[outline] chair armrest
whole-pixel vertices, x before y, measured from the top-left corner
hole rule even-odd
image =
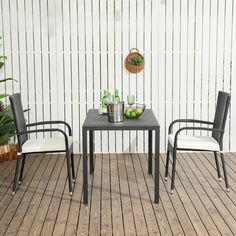
[[[184,123],[182,122],[190,123],[194,123],[205,124],[212,125],[215,123],[208,121],[201,120],[189,119],[179,119],[175,120],[169,125],[168,134],[171,134],[173,131],[173,125],[176,123]]]
[[[67,150],[69,146],[68,140],[68,136],[67,135],[63,130],[59,129],[54,129],[55,128],[51,129],[44,129],[30,130],[23,132],[18,133],[18,135],[28,134],[31,133],[46,132],[59,132],[63,134],[65,139],[65,143],[66,149]]]
[[[211,128],[203,127],[185,127],[181,128],[176,132],[174,140],[174,148],[178,147],[177,146],[177,141],[179,133],[183,131],[184,130],[199,130],[208,131],[220,133],[224,133],[224,131],[223,130],[219,130]]]
[[[69,132],[69,136],[72,136],[72,131],[71,127],[67,122],[61,121],[44,121],[40,122],[32,123],[26,125],[26,127],[29,127],[42,125],[57,124],[63,124],[67,127]]]

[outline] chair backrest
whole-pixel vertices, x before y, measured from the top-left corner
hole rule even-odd
[[[20,92],[15,94],[11,95],[9,98],[13,112],[14,122],[16,129],[17,136],[18,140],[18,144],[20,145],[20,150],[22,145],[28,138],[28,136],[29,135],[25,134],[20,135],[20,133],[28,131],[27,130],[23,109],[22,105]]]
[[[230,102],[231,97],[230,94],[222,91],[219,91],[218,96],[216,108],[213,128],[215,129],[224,131],[225,129],[226,121],[229,108]],[[212,133],[212,137],[214,137],[222,146],[223,134],[224,133],[213,132]]]

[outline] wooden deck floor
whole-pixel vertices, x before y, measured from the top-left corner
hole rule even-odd
[[[96,155],[94,176],[89,177],[89,202],[88,206],[81,204],[82,194],[82,162],[80,156],[75,157],[77,178],[72,199],[68,194],[66,163],[62,155],[41,155],[27,158],[23,182],[14,197],[11,194],[12,183],[15,161],[0,163],[0,235],[81,235],[168,235],[236,235],[236,155],[231,153],[227,154],[226,159],[231,190],[229,194],[225,192],[224,182],[218,183],[216,176],[215,163],[212,155],[207,153],[189,154],[178,154],[176,185],[176,191],[174,195],[170,195],[170,181],[165,182],[163,177],[165,156],[161,155],[161,200],[159,205],[152,204],[154,185],[153,177],[147,174],[147,156],[143,154],[125,155]]]

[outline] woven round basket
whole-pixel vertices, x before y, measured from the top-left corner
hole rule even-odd
[[[18,145],[19,144],[8,144],[4,145],[0,145],[0,162],[5,161],[13,160],[17,159]]]
[[[140,51],[136,48],[132,48],[129,53],[125,60],[125,66],[127,70],[131,73],[135,73],[134,74],[141,72],[144,68],[144,63],[145,65],[144,61],[138,65],[134,65],[129,62],[129,60],[135,58],[140,57],[144,57],[138,52]]]

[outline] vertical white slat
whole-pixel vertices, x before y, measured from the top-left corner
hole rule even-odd
[[[12,55],[13,60],[12,65],[13,69],[14,68],[12,77],[18,81],[17,83],[14,83],[14,90],[15,92],[19,92],[20,90],[20,86],[19,79],[20,81],[19,70],[20,72],[19,63],[19,54],[18,39],[17,20],[17,6],[16,1],[14,2],[11,1],[10,3],[10,7],[11,11],[10,14],[11,20],[12,38],[12,50],[13,48]]]
[[[144,40],[143,36],[144,32],[144,23],[143,25],[144,17],[143,11],[144,7],[144,1],[142,0],[137,0],[137,13],[138,19],[136,23],[137,25],[137,39],[136,37],[137,43],[137,47],[141,52],[142,54],[144,51]],[[136,98],[137,102],[142,103],[144,103],[144,99],[143,92],[144,88],[143,84],[144,78],[144,72],[139,72],[141,73],[138,73],[136,78],[137,80],[137,85],[136,90],[137,88],[136,94]],[[143,153],[144,144],[143,146],[144,141],[143,137],[143,133],[142,131],[138,131],[137,134],[137,152],[141,153],[142,151]]]
[[[180,83],[180,64],[181,60],[179,60],[180,58],[180,22],[181,24],[180,17],[180,2],[178,1],[173,1],[172,10],[172,16],[173,14],[172,23],[173,27],[172,32],[172,57],[173,63],[172,67],[173,67],[172,73],[173,81],[173,105],[172,103],[173,120],[180,118],[179,117],[179,102],[180,93],[179,89]]]
[[[84,8],[84,1],[82,0],[80,0],[78,5],[79,25],[79,60],[80,80],[80,88],[79,86],[80,92],[80,117],[81,125],[82,125],[85,119],[86,115],[87,102],[86,93],[86,81],[85,62],[85,24],[84,19],[85,21]],[[82,136],[80,132],[80,140],[82,140]]]
[[[159,71],[159,27],[158,14],[155,13],[160,11],[159,10],[159,2],[151,0],[151,35],[151,43],[150,41],[151,47],[151,89],[150,87],[151,93],[151,106],[158,119],[159,117],[159,87],[160,79],[158,75]]]
[[[81,128],[80,120],[79,103],[79,68],[78,63],[79,65],[78,56],[78,16],[77,12],[78,2],[74,0],[70,2],[70,31],[71,37],[70,42],[71,46],[70,51],[71,49],[71,79],[72,77],[71,86],[71,93],[72,105],[71,103],[72,109],[71,107],[72,113],[72,121],[71,125],[73,130],[73,138],[74,146],[73,144],[74,152],[77,153],[80,151],[80,141],[79,136]]]
[[[229,0],[231,1],[227,1],[226,6],[226,12],[225,25],[224,52],[224,57],[223,80],[224,86],[223,84],[224,91],[229,92],[230,92],[230,85],[231,87],[230,81],[231,61],[231,39],[232,15],[232,1],[234,0]],[[224,136],[224,149],[225,151],[229,151],[230,143],[230,139],[229,122],[227,122]]]
[[[48,33],[48,45],[50,52],[48,56],[48,60],[50,65],[49,68],[49,79],[48,83],[49,89],[49,101],[50,117],[49,115],[50,120],[58,120],[58,113],[57,92],[57,86],[55,86],[57,83],[57,62],[55,59],[57,56],[57,42],[56,29],[57,25],[56,18],[56,13],[55,8],[56,6],[54,1],[50,1],[48,0],[47,3],[48,11],[47,15],[48,19],[47,21],[48,27],[47,25],[48,30],[47,35]],[[58,127],[55,124],[54,127]],[[52,134],[55,135],[57,134]]]
[[[149,1],[145,1],[145,26],[144,24],[145,30],[145,55],[144,53],[145,59],[146,61],[144,75],[145,73],[145,79],[144,81],[145,83],[144,88],[145,86],[144,93],[144,101],[147,106],[147,108],[151,108],[151,93],[150,89],[151,81],[151,39],[150,41],[151,33],[151,0],[147,0]],[[144,151],[147,152],[148,152],[148,134],[149,133],[145,132],[145,147]]]
[[[123,100],[122,95],[122,80],[123,80],[122,76],[122,72],[121,68],[123,65],[121,60],[122,56],[122,50],[121,46],[122,46],[121,38],[122,32],[121,33],[122,27],[122,21],[121,17],[122,17],[121,1],[124,1],[122,0],[114,0],[114,17],[115,15],[114,24],[114,68],[115,82],[115,86],[119,91],[121,99]],[[120,131],[116,132],[116,152],[121,154],[122,150],[122,133],[123,132]]]
[[[28,61],[27,59],[28,79],[28,97],[29,95],[28,102],[28,109],[30,109],[29,114],[29,122],[34,122],[38,119],[36,115],[37,111],[36,106],[37,108],[35,96],[36,98],[35,81],[35,64],[34,43],[34,27],[32,9],[32,1],[28,0],[24,1],[25,15],[26,28],[27,36],[27,53]],[[35,137],[36,135],[31,133],[31,137]]]
[[[217,6],[217,1],[211,1],[211,8],[209,14],[210,14],[211,26],[210,32],[211,38],[211,40],[209,40],[209,52],[210,50],[209,57],[209,67],[208,71],[209,75],[209,102],[208,117],[209,121],[213,121],[214,117],[215,107],[215,93],[216,87],[215,89],[216,75],[216,61],[217,53],[216,49],[217,45],[217,10],[218,4]]]
[[[202,1],[196,1],[195,10],[195,31],[194,58],[194,82],[195,80],[194,87],[194,118],[196,119],[200,119],[201,117],[201,68],[201,61],[202,55],[201,51],[202,47]],[[196,136],[200,134],[200,132],[195,132]]]
[[[194,23],[195,17],[195,1],[189,1],[188,12],[188,42],[187,40],[188,46],[188,50],[187,73],[187,91],[186,95],[187,101],[187,105],[186,109],[188,118],[194,118],[194,84],[195,86],[194,79],[194,57],[195,57],[194,53],[195,31],[195,21]],[[193,132],[189,132],[190,134]]]
[[[48,4],[47,0],[42,0],[40,1],[41,21],[41,36],[40,34],[41,40],[41,50],[42,56],[41,54],[42,66],[42,85],[43,115],[43,120],[47,121],[51,119],[50,100],[50,75],[50,59],[49,61],[50,55],[49,37],[48,32],[49,32],[48,27],[49,26],[48,19],[49,21],[48,12]],[[50,136],[52,134],[48,133],[43,134],[46,136]]]
[[[107,22],[107,11],[106,4],[107,4],[106,0],[100,0],[100,24],[101,44],[101,59],[100,63],[101,75],[101,82],[100,80],[101,85],[102,95],[104,89],[108,89],[107,67]],[[102,138],[101,136],[102,145],[101,152],[108,152],[108,132],[106,131],[102,131]]]
[[[113,94],[114,96],[115,84],[114,63],[114,50],[115,52],[114,43],[114,22],[115,18],[114,13],[114,1],[108,1],[106,2],[107,14],[107,72],[108,86],[112,96]],[[109,147],[108,152],[110,152],[114,153],[115,151],[115,140],[116,142],[115,136],[115,132],[113,131],[109,131]]]
[[[86,57],[85,66],[86,74],[86,78],[87,96],[87,110],[92,109],[93,107],[93,63],[92,56],[93,58],[92,37],[92,26],[91,28],[92,22],[91,1],[85,1],[85,27],[86,32],[85,30],[86,39],[85,37],[86,43],[86,53],[85,51]]]
[[[230,151],[235,152],[236,150],[236,131],[235,133],[236,127],[236,121],[235,123],[236,117],[236,79],[235,81],[236,73],[236,44],[234,43],[236,39],[236,32],[235,28],[236,24],[236,4],[234,1],[233,8],[233,12],[232,31],[232,37],[231,46],[232,44],[231,53],[232,62],[231,67],[231,73],[230,77],[231,81],[231,102],[229,119],[230,127]]]
[[[10,22],[10,15],[8,2],[4,1],[3,0],[0,4],[1,11],[2,11],[0,19],[1,21],[1,27],[0,32],[1,38],[0,43],[1,51],[1,55],[3,55],[7,56],[7,60],[5,60],[5,64],[0,73],[0,79],[12,77],[12,66],[11,47],[11,33],[9,28]],[[12,92],[12,84],[14,84],[10,81],[1,84],[1,91],[3,91],[9,94]],[[8,99],[5,99],[6,104],[10,104],[9,103]]]
[[[128,93],[129,95],[130,89],[130,77],[129,72],[125,69],[124,65],[124,61],[129,52],[129,27],[129,6],[130,0],[127,1],[123,0],[122,0],[123,8],[123,17],[122,22],[123,32],[122,36],[123,36],[122,40],[123,54],[122,68],[123,78],[123,94],[125,101],[127,98]],[[129,152],[130,150],[130,145],[129,147],[130,142],[129,133],[128,131],[124,131],[123,134],[123,152]]]
[[[71,85],[72,81],[71,76],[71,53],[70,28],[70,2],[68,1],[63,0],[63,20],[63,27],[62,31],[63,37],[63,53],[64,57],[63,60],[64,68],[63,81],[63,85],[65,97],[64,96],[65,110],[65,121],[71,124],[72,119],[71,112]]]
[[[165,133],[167,137],[167,131],[168,125],[172,122],[173,118],[172,110],[173,94],[173,76],[172,69],[173,71],[172,63],[173,65],[172,54],[172,36],[173,32],[172,31],[173,27],[173,23],[172,19],[173,15],[173,7],[172,9],[173,1],[171,0],[167,0],[166,3],[166,46],[165,44],[166,49],[165,51],[166,55],[165,74],[166,72],[165,85],[165,103],[166,108],[165,127]]]
[[[64,18],[63,20],[64,12],[63,2],[62,0],[60,1],[54,1],[55,13],[55,36],[56,40],[55,44],[56,56],[57,57],[53,59],[56,61],[56,69],[55,78],[57,82],[55,88],[56,92],[53,97],[53,100],[57,102],[57,116],[56,116],[58,120],[64,120],[66,119],[65,112],[66,114],[65,102],[64,81],[65,67],[64,60],[65,62],[64,51],[64,37],[63,33],[64,29],[63,30],[64,24]]]
[[[180,105],[179,110],[180,114],[180,118],[187,118],[187,111],[186,106],[187,100],[186,96],[187,90],[187,82],[188,78],[187,74],[188,70],[187,71],[188,59],[188,23],[189,21],[188,17],[189,11],[189,6],[188,1],[181,1],[181,36],[180,34],[181,40],[181,42],[180,49],[181,47],[180,64]]]
[[[165,130],[165,125],[166,127],[165,120],[166,115],[165,104],[165,96],[166,92],[165,88],[166,80],[166,55],[165,51],[166,43],[166,3],[165,1],[161,1],[159,7],[158,15],[159,29],[158,39],[159,41],[158,56],[158,61],[159,69],[158,74],[159,82],[158,87],[159,99],[158,104],[159,102],[158,110],[159,114],[158,115],[160,126],[160,132],[162,135],[161,143],[160,148],[162,150],[166,150],[166,142],[167,134]]]
[[[136,39],[136,0],[129,0],[129,41],[129,48],[134,48],[137,46],[136,43],[137,42]],[[136,95],[137,93],[136,88],[137,78],[136,74],[134,74],[130,73],[129,77],[129,81],[130,89],[129,88],[130,94],[131,94],[135,95],[135,99],[137,99]],[[136,137],[136,131],[131,131],[130,134],[130,152],[135,152],[136,150],[136,146],[137,142]]]
[[[202,119],[204,120],[208,120],[208,110],[209,106],[208,101],[209,81],[209,76],[208,78],[209,72],[209,39],[210,23],[209,18],[210,6],[210,2],[206,1],[203,1],[203,3],[202,7],[203,11],[202,34],[202,80],[202,106]]]
[[[43,63],[42,42],[42,16],[41,1],[34,1],[33,4],[33,11],[34,23],[35,43],[35,63],[36,67],[35,68],[36,86],[37,90],[36,94],[37,112],[37,121],[44,121],[44,106],[43,85],[43,81],[44,83],[43,74]],[[43,135],[44,134],[40,133],[36,135],[39,137],[43,137]]]
[[[101,42],[100,35],[100,4],[99,0],[94,0],[92,1],[93,17],[93,23],[92,21],[93,27],[93,38],[94,50],[93,48],[94,54],[94,107],[97,108],[100,106],[101,100],[102,99],[101,92],[101,88],[100,83],[101,79],[100,68],[100,58],[101,54],[100,53],[100,40]],[[101,132],[99,131],[95,132],[95,152],[101,152]]]

